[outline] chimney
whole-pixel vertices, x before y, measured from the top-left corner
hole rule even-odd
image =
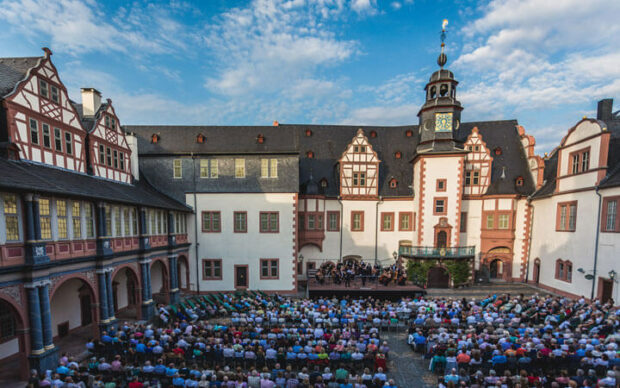
[[[81,88],[82,105],[83,117],[94,117],[99,108],[101,104],[101,93],[97,90],[93,88]]]
[[[613,99],[603,99],[598,102],[597,117],[598,120],[602,120],[604,121],[613,119],[612,118]]]

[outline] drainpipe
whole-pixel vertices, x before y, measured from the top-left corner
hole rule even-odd
[[[374,257],[375,264],[376,266],[378,259],[378,231],[379,225],[378,212],[378,208],[379,204],[383,203],[383,198],[381,195],[376,203],[376,208],[375,219],[376,223],[375,228],[375,242],[374,253],[375,259]]]
[[[530,222],[531,227],[530,228],[530,233],[528,237],[528,256],[526,266],[526,271],[525,284],[528,284],[529,278],[530,262],[531,260],[532,240],[534,221],[534,208],[531,203],[532,199],[532,196],[528,196],[527,201],[528,206],[531,208],[531,212],[530,217],[531,217]]]
[[[596,230],[595,245],[594,258],[593,275],[591,291],[591,296],[590,301],[594,300],[594,296],[596,280],[597,268],[598,252],[600,231],[601,217],[602,197],[599,191],[599,186],[596,186],[595,192],[599,199],[598,204],[597,219]]]
[[[192,151],[191,155],[192,161],[193,190],[193,194],[194,210],[195,215],[194,219],[195,235],[195,256],[196,278],[196,293],[200,294],[200,275],[199,261],[200,263],[199,254],[198,229],[198,223],[197,216],[198,218],[197,205],[196,183],[195,164],[195,156]]]
[[[341,196],[338,196],[338,201],[340,205],[340,231],[339,236],[340,240],[339,247],[339,262],[343,261],[342,260],[342,251],[343,231],[343,220],[344,216],[343,211],[343,205]]]

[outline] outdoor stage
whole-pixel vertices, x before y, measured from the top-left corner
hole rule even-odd
[[[391,283],[386,287],[378,282],[373,282],[367,281],[365,285],[362,285],[362,281],[359,278],[352,281],[350,287],[345,287],[344,282],[338,284],[334,284],[331,279],[326,279],[325,284],[320,284],[314,279],[308,279],[308,293],[309,297],[342,297],[346,296],[357,297],[371,297],[394,300],[404,297],[413,297],[427,294],[423,288],[408,283],[402,286]]]

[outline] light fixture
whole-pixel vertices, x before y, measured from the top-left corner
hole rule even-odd
[[[611,280],[614,281],[617,275],[616,271],[612,269],[608,274]]]
[[[304,258],[305,257],[301,254],[300,253],[298,257],[300,262],[303,263]]]
[[[586,273],[585,272],[583,268],[578,268],[577,270],[578,272],[584,274],[582,273]]]
[[[397,259],[398,255],[398,254],[395,250],[392,255],[395,261]]]

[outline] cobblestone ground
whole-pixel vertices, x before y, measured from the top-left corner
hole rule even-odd
[[[406,342],[406,332],[402,331],[397,333],[391,332],[381,334],[381,338],[387,340],[390,348],[390,352],[388,366],[389,370],[387,375],[394,380],[399,388],[435,388],[437,385],[437,378],[428,369],[428,360],[424,360],[422,356],[413,352]]]

